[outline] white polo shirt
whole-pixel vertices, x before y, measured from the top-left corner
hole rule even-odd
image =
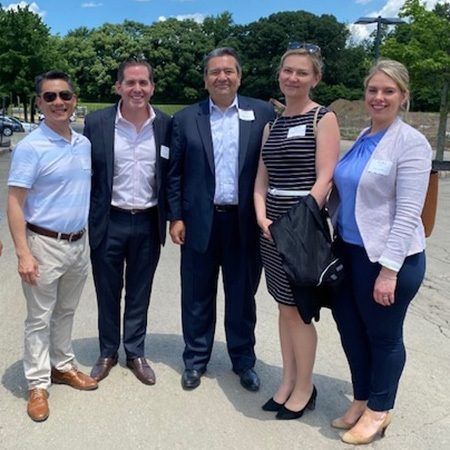
[[[82,135],[72,130],[71,141],[67,140],[52,130],[43,122],[39,127],[18,143],[13,152],[8,182],[8,186],[25,188],[29,190],[25,202],[24,209],[25,221],[56,232],[69,233],[76,232],[86,227],[89,208],[91,180],[91,145],[88,139]]]

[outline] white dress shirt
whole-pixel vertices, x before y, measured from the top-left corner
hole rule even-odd
[[[114,152],[114,168],[112,198],[111,204],[122,209],[147,209],[157,204],[156,172],[156,149],[154,136],[153,123],[155,116],[154,110],[149,106],[149,117],[138,132],[135,126],[124,118],[121,113],[121,106],[119,102],[115,123]]]
[[[239,152],[239,120],[237,96],[231,105],[224,111],[217,107],[210,98],[210,122],[214,154],[215,174],[215,189],[214,204],[225,204],[238,205],[238,174]]]

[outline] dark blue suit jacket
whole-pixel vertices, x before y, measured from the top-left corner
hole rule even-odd
[[[112,195],[112,191],[114,164],[114,149],[115,121],[117,109],[117,105],[96,111],[87,115],[85,121],[84,135],[92,142],[92,170],[93,170],[89,219],[89,237],[91,249],[95,249],[101,242],[107,229],[109,218]],[[171,118],[167,115],[158,110],[154,109],[156,114],[153,124],[154,130],[156,153],[156,175],[158,198],[158,217],[160,241],[164,245],[166,233],[166,214],[165,191],[166,176],[168,167],[168,159],[161,156],[161,144],[170,148]]]
[[[209,99],[190,106],[175,114],[173,124],[170,164],[167,187],[168,199],[168,220],[182,219],[186,227],[185,245],[199,252],[205,252],[210,239],[214,213],[215,176],[214,155],[210,124]],[[273,119],[275,115],[273,108],[269,103],[248,97],[238,96],[239,109],[254,111],[254,120],[239,120],[239,202],[238,209],[240,233],[242,244],[252,250],[258,251],[258,232],[253,201],[253,192],[259,157],[263,130],[266,123]]]

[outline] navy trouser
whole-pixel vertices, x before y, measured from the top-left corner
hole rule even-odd
[[[406,359],[406,354],[403,339],[403,324],[407,309],[422,283],[425,271],[425,252],[408,256],[398,274],[394,305],[383,306],[375,302],[373,295],[374,284],[381,267],[378,263],[371,263],[364,248],[338,241],[337,252],[343,261],[346,273],[345,279],[338,289],[332,310],[340,335],[343,347],[350,367],[355,400],[368,400],[368,407],[375,411],[386,411],[393,408],[400,378]]]
[[[123,323],[123,343],[128,360],[144,356],[144,346],[147,324],[147,315],[153,279],[160,254],[160,241],[158,232],[157,211],[155,206],[148,211],[133,214],[112,209],[110,213],[110,219],[106,235],[98,247],[91,251],[91,259],[98,306],[98,320],[100,351],[101,357],[111,357],[116,354],[120,346],[121,298],[125,280],[125,293]]]
[[[225,297],[225,328],[227,347],[234,371],[238,373],[253,367],[256,359],[254,350],[256,315],[255,295],[261,272],[261,265],[257,256],[243,247],[240,239],[237,212],[237,206],[235,211],[225,212],[215,212],[211,237],[207,250],[203,253],[199,253],[185,245],[181,247],[182,305],[182,321],[185,346],[183,357],[186,369],[205,370],[210,358],[214,340],[216,317],[216,300],[219,271],[221,267]]]

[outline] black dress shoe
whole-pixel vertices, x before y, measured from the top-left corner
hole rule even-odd
[[[276,415],[276,419],[281,420],[291,420],[301,418],[304,413],[306,409],[315,410],[315,404],[317,395],[317,391],[314,385],[313,387],[313,391],[310,398],[304,408],[298,411],[294,411],[290,410],[284,406],[282,406]]]
[[[262,408],[264,411],[273,412],[278,412],[282,407],[284,405],[277,402],[272,398],[270,398],[262,407]]]
[[[108,376],[111,369],[117,364],[118,360],[118,355],[116,354],[112,357],[99,357],[91,371],[90,376],[98,382],[102,380]]]
[[[140,358],[128,359],[126,363],[127,367],[129,367],[136,377],[140,381],[145,384],[150,385],[154,385],[156,381],[155,373],[149,365],[146,359],[142,357],[138,357]]]
[[[202,375],[204,374],[205,370],[185,369],[182,375],[181,382],[183,389],[188,390],[192,390],[196,388],[200,385],[201,380],[200,380]]]
[[[258,376],[252,367],[240,373],[240,382],[243,387],[248,390],[254,392],[258,391],[260,386],[260,381]]]

